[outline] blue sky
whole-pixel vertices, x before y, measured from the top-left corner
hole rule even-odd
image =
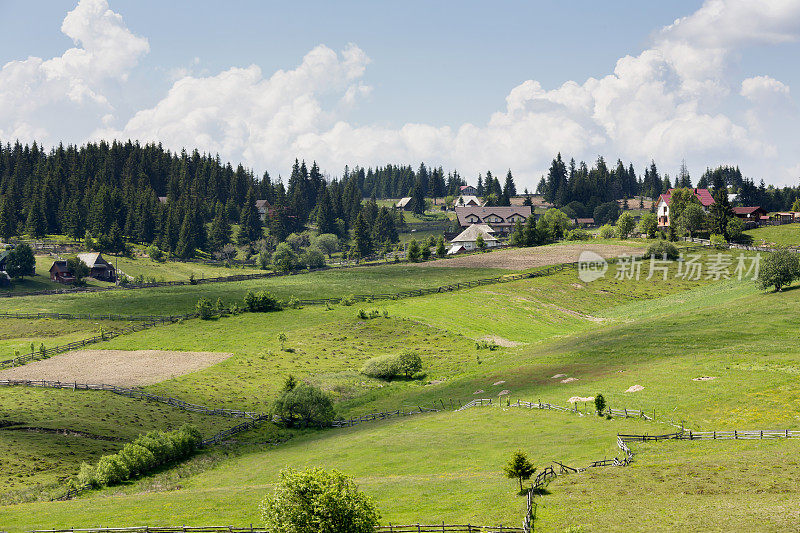
[[[34,11],[27,2],[0,2],[0,66],[0,138],[78,143],[106,136],[160,141],[174,149],[197,147],[272,173],[285,172],[295,156],[317,159],[333,175],[346,164],[418,163],[420,159],[460,170],[469,178],[479,171],[512,169],[524,185],[533,185],[557,151],[589,162],[599,155],[633,161],[638,168],[651,159],[673,175],[683,157],[695,175],[708,165],[739,163],[747,174],[773,183],[796,184],[800,173],[796,99],[792,90],[798,86],[800,7],[792,2],[764,2],[757,11],[745,0],[650,2],[228,2],[172,2],[40,1]],[[630,56],[621,71],[618,60]]]

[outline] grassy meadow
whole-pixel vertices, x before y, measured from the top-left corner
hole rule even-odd
[[[745,231],[745,234],[753,238],[753,243],[758,245],[763,244],[767,245],[790,246],[795,247],[800,245],[800,224],[795,223],[776,226],[764,226],[750,230]]]
[[[779,293],[758,291],[751,280],[677,277],[678,264],[670,263],[667,279],[649,279],[645,262],[642,279],[615,279],[613,266],[602,280],[584,282],[573,269],[544,277],[410,299],[353,305],[315,306],[262,314],[246,314],[209,321],[192,320],[126,335],[97,346],[102,348],[232,352],[234,356],[209,368],[151,385],[145,389],[212,406],[266,410],[288,373],[329,391],[341,416],[424,405],[447,406],[445,411],[333,430],[281,430],[267,423],[176,467],[119,487],[93,491],[69,502],[32,502],[0,507],[0,524],[10,532],[56,527],[186,524],[259,524],[258,506],[284,467],[324,466],[350,473],[381,509],[383,523],[434,522],[521,525],[525,503],[500,470],[512,451],[523,449],[541,469],[556,459],[574,467],[617,455],[616,433],[664,433],[674,431],[673,422],[697,430],[800,428],[800,351],[798,345],[800,290],[796,286]],[[628,467],[599,468],[557,478],[537,500],[537,531],[798,530],[798,440],[703,442],[676,441],[632,445],[635,461]],[[37,427],[64,428],[123,440],[115,441],[0,429],[0,454],[14,458],[10,473],[0,479],[8,494],[70,475],[78,464],[149,429],[191,420],[209,433],[232,421],[188,413],[100,392],[0,389],[0,419]],[[254,282],[8,300],[21,309],[52,308],[136,313],[157,306],[165,314],[194,303],[199,296],[239,299],[248,288],[266,288],[281,296],[316,297],[403,290],[495,275],[498,270],[388,266],[307,274]],[[571,397],[591,397],[601,392],[611,407],[643,409],[655,416],[655,422],[496,406],[453,412],[449,406],[479,398],[538,400],[566,405]],[[418,351],[424,364],[419,379],[383,381],[359,373],[367,358],[405,350]],[[82,330],[20,324],[15,339],[77,334]],[[86,439],[86,446],[68,457],[63,439]],[[358,318],[361,309],[381,311],[376,319]],[[276,435],[293,437],[277,447],[272,442]],[[476,344],[483,339],[497,343],[493,350]]]

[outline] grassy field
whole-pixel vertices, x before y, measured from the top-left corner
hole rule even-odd
[[[400,264],[330,270],[291,276],[244,281],[143,289],[110,291],[99,293],[44,296],[18,297],[0,302],[2,310],[33,312],[79,312],[137,314],[177,314],[192,311],[199,298],[204,297],[216,301],[219,297],[227,303],[241,300],[249,290],[268,290],[281,299],[298,298],[339,298],[355,294],[397,292],[404,290],[436,286],[456,282],[509,273],[502,269],[430,268]]]
[[[754,244],[760,244],[786,246],[800,246],[800,224],[794,223],[785,225],[773,226],[765,226],[746,231],[745,234],[751,236]]]
[[[153,277],[160,281],[184,281],[189,279],[192,274],[196,279],[235,275],[264,273],[264,271],[255,267],[227,267],[198,263],[171,261],[157,262],[147,257],[137,257],[131,258],[121,257],[117,258],[112,256],[107,259],[113,264],[117,264],[120,270],[131,277],[144,276],[148,278]]]
[[[47,348],[90,337],[99,334],[101,330],[108,332],[126,327],[130,323],[122,321],[40,319],[4,319],[0,331],[0,359],[13,356],[15,351],[22,353],[30,352],[32,343],[34,350],[38,350],[43,343]]]
[[[333,466],[355,476],[366,493],[374,496],[386,522],[445,522],[520,525],[525,500],[514,496],[514,482],[501,477],[500,468],[513,449],[522,449],[541,467],[557,459],[571,466],[620,454],[616,449],[616,433],[656,433],[675,431],[663,422],[683,423],[694,430],[800,428],[800,290],[794,287],[781,293],[758,292],[751,281],[675,278],[678,266],[671,264],[667,279],[614,279],[613,270],[600,281],[582,282],[574,270],[557,275],[372,305],[314,306],[268,314],[247,314],[215,321],[190,320],[117,338],[100,346],[120,349],[210,350],[232,352],[234,356],[204,370],[152,385],[149,389],[208,404],[265,410],[283,378],[290,373],[329,390],[343,415],[418,405],[448,405],[478,397],[541,400],[566,405],[570,397],[590,397],[602,392],[611,407],[644,409],[655,416],[656,424],[548,411],[521,411],[513,407],[444,412],[333,430],[296,432],[290,441],[279,446],[263,444],[272,439],[277,430],[271,425],[237,437],[224,454],[216,450],[176,469],[118,488],[90,493],[72,502],[35,502],[0,508],[1,524],[10,531],[105,524],[117,526],[176,523],[260,524],[257,508],[284,466]],[[559,478],[538,498],[537,531],[794,530],[799,528],[797,454],[800,441],[667,442],[634,446],[635,461],[629,468],[602,468]],[[0,390],[0,419],[23,413],[26,423],[75,428],[89,433],[129,438],[141,429],[159,423],[157,413],[142,413],[131,404],[105,405],[108,414],[100,420],[87,412],[100,402],[133,402],[103,393],[31,391],[31,398]],[[432,286],[444,279],[456,281],[462,269],[392,266],[275,279],[307,293],[370,292],[366,287],[400,290],[403,286]],[[417,380],[377,381],[359,374],[363,360],[412,348],[422,355],[425,376]],[[36,457],[59,451],[61,444],[31,443],[36,456],[17,456],[9,479],[18,471],[30,473]],[[388,316],[364,321],[357,316],[359,308],[385,310]],[[153,296],[129,305],[170,307],[154,289]],[[474,341],[489,337],[502,346],[494,350],[480,349]],[[115,441],[93,442],[84,453],[94,454]],[[38,424],[33,406],[45,405],[46,417]],[[70,296],[53,300],[85,309]],[[4,455],[22,444],[8,437]],[[30,480],[52,481],[53,474],[36,473]],[[168,299],[189,298],[182,293],[169,293]]]

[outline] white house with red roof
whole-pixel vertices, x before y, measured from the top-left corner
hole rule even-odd
[[[465,196],[477,196],[478,193],[476,188],[470,185],[460,186],[460,195]]]
[[[661,194],[656,205],[656,212],[659,226],[666,227],[670,226],[669,209],[669,205],[672,194],[675,189],[670,189],[667,193]],[[692,191],[695,196],[699,201],[704,211],[708,212],[711,205],[715,204],[713,197],[708,189],[703,189],[693,188]]]

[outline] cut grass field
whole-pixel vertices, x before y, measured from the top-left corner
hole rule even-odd
[[[48,348],[87,338],[99,334],[101,330],[108,332],[124,328],[131,324],[124,321],[92,320],[33,319],[1,318],[0,323],[0,360],[12,358],[18,350],[21,354],[30,352],[32,343],[35,350],[39,350],[41,344]]]
[[[800,246],[800,224],[795,223],[786,225],[772,226],[765,226],[745,231],[745,234],[751,236],[754,244],[759,245],[763,244],[767,245],[790,246],[795,247]]]
[[[763,294],[749,281],[634,280],[607,278],[590,283],[581,282],[573,270],[551,276],[416,298],[327,309],[315,306],[269,314],[248,314],[207,322],[192,320],[117,338],[101,347],[231,351],[232,358],[201,371],[147,387],[152,390],[211,405],[266,407],[288,372],[333,392],[340,415],[472,399],[480,397],[540,400],[564,405],[570,397],[603,394],[612,408],[642,408],[660,421],[671,420],[696,430],[800,428],[800,351],[797,347],[799,289]],[[70,502],[36,503],[0,508],[9,532],[58,526],[228,523],[259,524],[257,507],[283,467],[318,465],[351,473],[384,513],[382,522],[464,522],[520,525],[525,501],[514,496],[514,482],[501,477],[500,468],[514,449],[525,450],[539,467],[560,459],[570,466],[617,455],[616,433],[666,433],[674,427],[634,420],[609,420],[548,411],[527,412],[496,407],[418,416],[363,425],[344,430],[306,431],[278,447],[258,445],[276,430],[270,425],[236,438],[231,456],[162,490],[154,490],[155,478],[89,494]],[[633,446],[636,461],[628,468],[604,468],[556,479],[538,500],[538,531],[561,531],[574,525],[584,531],[697,529],[704,530],[793,530],[800,526],[793,503],[797,495],[796,456],[800,441],[672,442]],[[366,358],[411,348],[422,353],[425,379],[384,382],[366,378],[357,372]],[[477,349],[474,339],[492,335],[521,344],[513,348]],[[361,308],[385,309],[390,318],[358,319]]]
[[[117,264],[119,269],[127,275],[135,278],[140,275],[146,278],[154,278],[160,281],[186,281],[193,275],[196,279],[238,275],[243,274],[261,274],[266,272],[256,267],[243,267],[239,266],[229,267],[199,263],[173,261],[157,262],[152,260],[148,257],[134,257],[130,258],[109,256],[107,260],[113,264]]]

